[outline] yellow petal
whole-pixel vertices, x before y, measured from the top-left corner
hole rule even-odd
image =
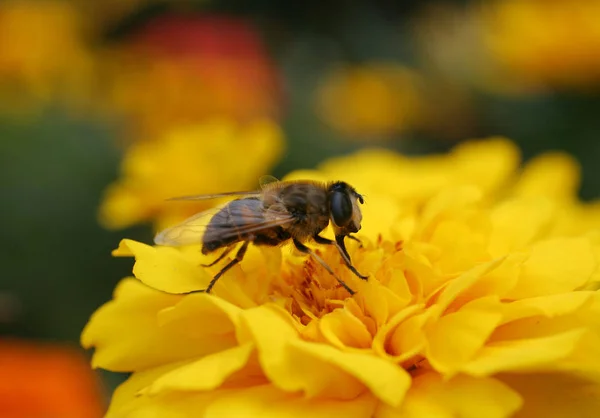
[[[391,405],[399,405],[402,401],[406,392],[410,386],[411,379],[409,374],[402,368],[392,363],[370,354],[350,352],[341,352],[329,346],[298,340],[292,344],[293,351],[301,365],[305,362],[313,363],[314,370],[319,369],[324,365],[332,365],[347,373],[346,379],[352,376],[365,385],[377,398]],[[343,386],[344,380],[337,383]],[[318,374],[323,373],[320,369]]]
[[[377,280],[370,280],[367,282],[359,282],[357,287],[358,293],[354,300],[360,300],[365,315],[373,319],[378,327],[382,326],[388,322],[389,317],[394,315],[406,306],[410,301],[412,297],[404,273],[401,269],[394,269],[389,272],[389,279],[385,280],[387,282],[386,286]]]
[[[561,293],[570,291],[585,285],[589,281],[597,267],[594,251],[589,238],[555,238],[540,242],[533,246],[529,258],[523,265],[520,277],[516,285],[506,296],[507,298],[516,299]]]
[[[493,257],[502,256],[512,251],[521,250],[545,232],[553,220],[554,211],[554,207],[551,202],[543,198],[532,198],[528,199],[517,199],[508,201],[496,207],[491,213],[492,231],[488,245],[488,249]]]
[[[523,408],[514,416],[517,418],[597,418],[600,410],[600,383],[588,381],[564,374],[507,374],[499,376],[500,380],[518,392],[522,396],[524,401]]]
[[[365,197],[365,204],[360,208],[363,216],[362,224],[362,228],[358,235],[366,238],[374,242],[376,241],[379,235],[386,237],[390,237],[392,231],[396,225],[400,212],[400,208],[397,201],[387,196],[368,197],[371,195]]]
[[[170,363],[168,364],[156,367],[140,372],[133,373],[128,379],[117,387],[113,393],[109,408],[105,418],[114,418],[129,417],[133,415],[138,408],[148,405],[148,399],[138,396],[140,390],[148,386],[158,378],[181,365],[180,363]]]
[[[403,264],[397,267],[404,270],[404,275],[409,292],[413,301],[418,302],[422,302],[424,298],[428,297],[431,293],[442,281],[444,277],[435,271],[427,261],[418,258],[418,255],[411,254],[412,250],[416,252],[414,248],[410,248],[408,244],[407,247],[401,254],[403,257]]]
[[[505,371],[538,371],[555,370],[558,362],[566,358],[575,350],[585,333],[583,329],[575,329],[563,333],[546,337],[502,342],[484,347],[473,360],[463,367],[462,371],[474,376],[486,376]]]
[[[522,400],[518,393],[505,384],[496,379],[490,378],[481,378],[477,379],[466,376],[458,376],[446,381],[434,373],[430,372],[416,377],[402,405],[398,408],[391,408],[385,405],[380,405],[375,415],[376,418],[483,418],[509,418],[522,406]]]
[[[600,339],[600,325],[597,318],[598,314],[594,307],[597,292],[585,292],[573,292],[569,294],[532,298],[532,302],[528,304],[526,300],[514,302],[518,307],[510,308],[513,303],[505,305],[505,319],[512,319],[499,327],[490,338],[491,344],[502,343],[506,341],[527,340],[539,338],[556,336],[572,330],[580,329],[584,333],[584,337],[578,342],[577,347],[568,357],[568,361],[576,368],[586,364],[591,371],[593,365],[598,366],[598,357],[585,355],[586,345],[591,353],[598,349],[594,336]],[[555,366],[566,368],[566,360]]]
[[[235,335],[239,322],[239,316],[242,310],[238,307],[220,298],[202,293],[196,293],[184,296],[179,303],[173,306],[160,311],[157,316],[157,321],[160,327],[168,327],[178,331],[183,334],[191,335],[197,338],[211,339],[229,335],[230,341],[235,342]]]
[[[224,393],[212,402],[203,416],[207,418],[238,418],[242,417],[255,418],[304,418],[308,416],[312,418],[328,418],[332,417],[347,418],[362,418],[371,416],[376,406],[376,399],[368,393],[349,400],[321,399],[308,399],[301,396],[283,392],[271,386],[265,385]]]
[[[463,272],[478,263],[489,259],[489,257],[486,246],[488,239],[485,231],[475,228],[471,225],[463,221],[451,220],[444,220],[439,222],[433,231],[429,242],[440,250],[440,254],[435,262],[435,266],[442,272],[446,274],[454,274]]]
[[[484,297],[491,295],[495,295],[501,298],[505,296],[507,292],[514,288],[519,278],[521,271],[522,265],[526,260],[529,255],[522,253],[512,253],[505,257],[503,262],[494,269],[485,274],[471,286],[463,292],[457,299],[458,304],[466,303],[468,301]]]
[[[137,280],[131,278],[123,280],[117,287],[113,301],[109,302],[96,311],[86,326],[81,337],[83,347],[96,349],[92,361],[92,366],[114,371],[127,371],[142,370],[167,363],[184,360],[232,346],[232,338],[218,339],[208,341],[181,333],[177,329],[159,326],[157,316],[161,310],[175,305],[183,297],[162,293],[149,288]]]
[[[515,144],[507,139],[502,137],[494,137],[481,141],[468,141],[461,144],[454,148],[451,154],[452,162],[456,168],[455,176],[457,175],[461,184],[474,184],[479,186],[486,191],[493,191],[505,184],[517,167],[520,159],[520,154],[519,150]]]
[[[250,333],[258,348],[259,358],[265,373],[274,384],[283,390],[291,392],[301,391],[310,397],[323,396],[340,399],[351,399],[364,392],[365,385],[374,395],[386,402],[394,404],[401,402],[403,395],[410,384],[410,377],[403,369],[380,358],[367,354],[343,352],[327,345],[300,340],[295,329],[269,308],[264,306],[244,312],[243,318]]]
[[[458,213],[463,212],[481,200],[482,194],[478,188],[469,186],[450,188],[444,189],[439,193],[428,201],[422,213],[420,225],[421,231],[424,236],[428,236],[435,228],[440,221]]]
[[[501,307],[497,298],[491,297],[486,299],[476,300],[462,307],[459,311],[445,315],[426,328],[427,348],[427,358],[432,366],[439,372],[446,375],[451,375],[457,371],[481,349],[502,318]]]
[[[324,338],[333,346],[343,350],[348,348],[367,349],[371,347],[372,338],[364,323],[345,309],[337,309],[332,312],[322,317],[319,322],[319,329]]]
[[[112,408],[105,418],[177,418],[204,417],[207,409],[214,400],[221,393],[218,391],[211,391],[202,393],[196,393],[192,396],[162,397],[161,398],[138,395],[131,403],[117,410]]]
[[[584,378],[588,378],[600,382],[600,356],[597,355],[600,351],[600,331],[597,329],[593,331],[589,330],[584,334],[578,345],[571,355],[558,365],[559,369],[564,371]]]
[[[358,395],[362,389],[362,385],[354,379],[349,378],[344,372],[330,365],[324,364],[317,366],[319,362],[309,359],[301,363],[301,359],[295,358],[291,348],[292,341],[299,339],[297,330],[274,311],[265,306],[261,306],[244,312],[242,318],[247,330],[247,339],[255,342],[259,355],[259,360],[265,373],[276,387],[288,392],[296,392],[300,391],[310,396],[315,396],[325,390],[329,397],[349,399]]]
[[[390,321],[379,329],[374,337],[372,346],[375,353],[382,357],[387,357],[392,361],[399,364],[408,361],[423,352],[425,345],[425,341],[423,327],[429,317],[428,311],[422,312],[424,305],[412,305],[399,312],[390,319]]]
[[[170,293],[180,294],[202,289],[206,287],[211,279],[204,269],[186,259],[177,249],[168,247],[154,247],[131,240],[125,239],[121,243],[115,254],[120,255],[127,250],[135,256],[136,260],[133,270],[135,276],[150,287]]]
[[[157,379],[140,394],[146,394],[151,396],[176,391],[206,391],[215,389],[222,385],[228,377],[240,370],[245,366],[254,350],[253,344],[249,343],[208,355],[200,359],[182,366],[165,374]]]
[[[440,315],[464,292],[486,275],[493,271],[502,264],[505,258],[501,257],[486,263],[483,263],[469,270],[450,282],[442,291],[435,305],[435,309]]]
[[[547,296],[537,297],[518,300],[503,306],[503,324],[525,318],[536,316],[542,316],[551,318],[572,313],[581,308],[593,298],[596,292],[588,291],[579,291]]]
[[[395,269],[391,271],[386,287],[381,288],[384,293],[391,293],[391,296],[388,296],[388,317],[394,315],[402,309],[407,306],[409,302],[413,299],[413,295],[409,286],[407,278],[404,271],[400,269]]]
[[[572,157],[563,153],[547,153],[531,160],[526,166],[515,189],[515,194],[522,196],[544,196],[555,200],[571,199],[576,195],[580,180],[580,167],[577,161]]]
[[[249,248],[241,264],[244,275],[243,279],[227,280],[226,284],[239,283],[243,288],[243,292],[247,294],[251,299],[256,300],[269,293],[269,288],[272,284],[273,278],[281,274],[282,252],[280,248],[276,247],[260,247],[252,245]]]

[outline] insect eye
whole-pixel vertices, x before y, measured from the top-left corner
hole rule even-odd
[[[332,193],[331,197],[330,204],[331,215],[336,226],[341,227],[346,226],[351,219],[352,215],[352,204],[349,197],[347,193],[337,191]]]

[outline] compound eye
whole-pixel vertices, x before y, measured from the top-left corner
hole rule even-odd
[[[337,191],[332,193],[331,197],[330,204],[331,215],[336,226],[340,227],[344,227],[348,224],[352,217],[352,204],[349,197],[347,193]]]

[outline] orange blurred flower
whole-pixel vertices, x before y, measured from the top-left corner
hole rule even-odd
[[[257,33],[244,20],[228,18],[188,16],[164,16],[149,23],[109,60],[109,104],[131,117],[145,135],[155,135],[172,126],[193,123],[210,116],[227,116],[243,121],[257,117],[275,117],[279,116],[280,94],[276,72]]]
[[[44,345],[15,340],[0,340],[0,417],[6,418],[94,418],[103,416],[105,406],[99,385],[84,356],[74,349],[56,345]]]

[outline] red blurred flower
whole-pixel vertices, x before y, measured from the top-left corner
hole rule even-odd
[[[278,117],[280,112],[281,92],[278,76],[259,35],[250,24],[243,20],[228,17],[168,15],[149,22],[117,53],[111,77],[111,104],[133,117],[147,133],[176,125],[192,123],[210,116],[228,116],[243,121],[257,117]]]

